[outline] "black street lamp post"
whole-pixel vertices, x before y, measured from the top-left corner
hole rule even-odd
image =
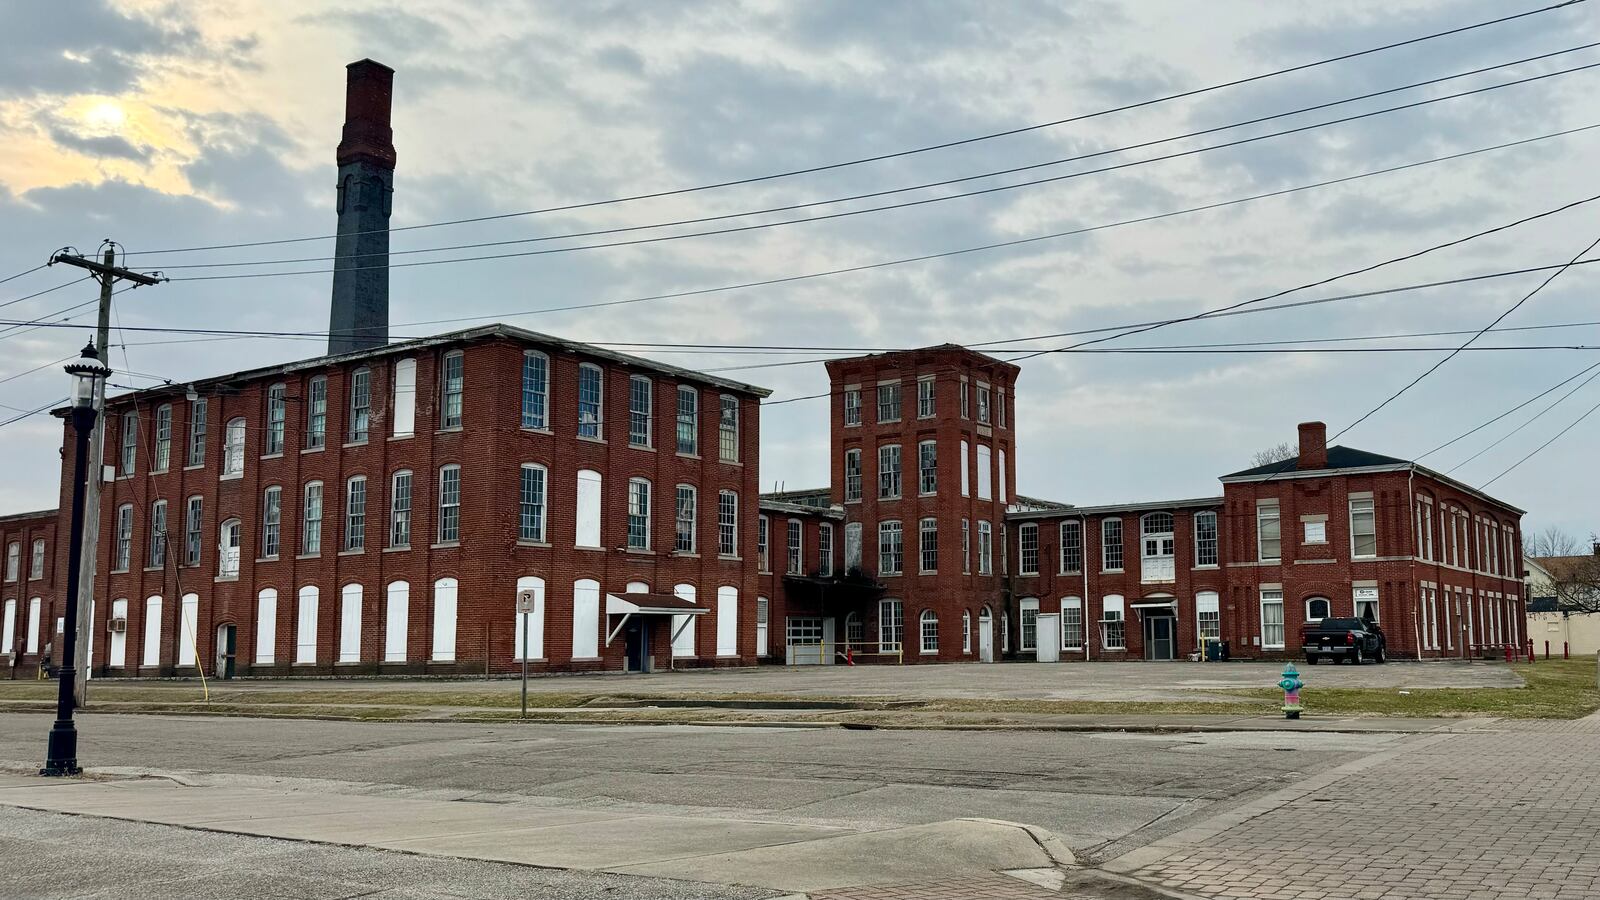
[[[85,512],[85,485],[89,472],[89,441],[98,413],[94,405],[97,384],[111,373],[101,362],[92,341],[83,351],[79,361],[64,367],[72,379],[71,420],[75,435],[73,486],[71,505],[62,664],[60,668],[57,718],[49,734],[46,762],[40,773],[47,776],[79,775],[82,771],[77,761],[77,732],[73,721],[76,629],[80,564],[83,551],[83,523]]]

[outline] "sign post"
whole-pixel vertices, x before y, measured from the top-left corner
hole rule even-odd
[[[521,691],[521,718],[525,719],[527,710],[527,689],[529,644],[528,646],[530,617],[535,603],[535,591],[528,589],[517,592],[516,606],[521,634],[520,646],[521,650],[522,686]]]

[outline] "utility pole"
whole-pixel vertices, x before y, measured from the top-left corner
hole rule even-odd
[[[73,690],[75,706],[86,705],[86,687],[89,669],[89,646],[92,627],[90,611],[93,599],[100,526],[100,488],[104,477],[105,397],[106,379],[102,378],[96,384],[93,407],[97,415],[90,439],[89,458],[91,465],[87,473],[82,537],[83,548],[80,566],[78,596],[67,598],[67,602],[76,604],[75,660],[63,663],[76,666]],[[81,255],[59,252],[51,257],[50,264],[61,263],[88,270],[100,285],[96,344],[101,365],[109,368],[109,335],[113,287],[118,280],[130,281],[136,286],[157,284],[167,279],[158,276],[139,273],[116,266],[115,249],[118,245],[108,239],[102,243],[103,259],[99,262]]]

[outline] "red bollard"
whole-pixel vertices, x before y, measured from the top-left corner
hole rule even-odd
[[[1511,646],[1508,644],[1505,648],[1505,660],[1509,665],[1513,660],[1513,652]]]
[[[1563,659],[1570,659],[1569,648],[1568,642],[1564,641],[1563,644]]]
[[[1530,637],[1526,642],[1527,661],[1531,664],[1535,661],[1534,646],[1533,640]]]

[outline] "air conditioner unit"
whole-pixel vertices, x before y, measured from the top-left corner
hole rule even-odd
[[[127,629],[127,622],[126,618],[110,618],[107,623],[107,631],[111,633],[125,633]]]

